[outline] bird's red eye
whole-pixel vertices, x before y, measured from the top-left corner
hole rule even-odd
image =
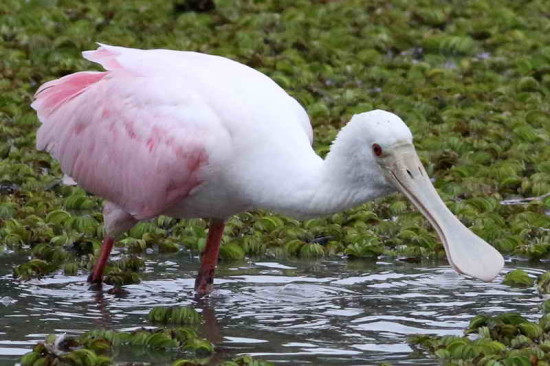
[[[381,146],[375,143],[375,144],[372,145],[373,151],[376,156],[381,156],[383,151],[382,150]]]

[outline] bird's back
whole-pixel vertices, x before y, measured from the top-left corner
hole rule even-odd
[[[162,85],[174,87],[170,92],[186,94],[192,92],[206,100],[211,108],[226,120],[228,129],[251,128],[251,124],[266,124],[273,130],[277,128],[290,128],[290,124],[300,127],[311,142],[312,138],[312,131],[309,119],[301,106],[270,78],[254,69],[224,57],[195,52],[158,49],[154,50],[143,50],[102,45],[98,50],[83,52],[84,57],[100,64],[108,70],[124,69],[137,75],[142,75],[162,81]]]

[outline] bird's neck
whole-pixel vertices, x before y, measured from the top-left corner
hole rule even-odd
[[[362,141],[354,141],[354,136],[344,129],[340,133],[333,144],[330,152],[324,160],[315,154],[312,149],[307,155],[303,151],[300,157],[288,162],[284,168],[285,174],[283,179],[273,177],[264,187],[269,187],[269,191],[263,192],[260,208],[265,208],[289,216],[300,218],[306,218],[327,215],[347,209],[393,192],[394,188],[387,183],[378,166],[374,161],[364,157],[370,155],[365,153]]]

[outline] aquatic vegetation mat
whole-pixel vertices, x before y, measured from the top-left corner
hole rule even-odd
[[[188,357],[175,360],[172,366],[215,365],[210,360],[210,356],[214,351],[214,346],[206,340],[197,337],[196,332],[188,328],[175,328],[168,330],[149,330],[143,329],[131,332],[120,332],[104,330],[94,331],[89,331],[78,337],[70,337],[63,335],[49,335],[43,343],[38,343],[31,352],[24,355],[20,361],[22,366],[41,366],[60,365],[75,366],[79,365],[96,366],[112,365],[115,361],[110,354],[124,347],[129,348],[134,347],[141,350],[145,349],[172,352],[176,355]],[[240,356],[231,360],[215,363],[221,366],[269,366],[271,363],[255,359],[249,356]]]
[[[20,361],[22,366],[35,366],[72,365],[101,366],[116,364],[117,351],[134,348],[141,350],[172,352],[174,358],[173,366],[219,365],[224,366],[268,366],[272,364],[246,356],[241,356],[230,360],[217,362],[211,359],[216,349],[212,343],[198,335],[196,327],[202,320],[199,313],[189,307],[182,307],[166,308],[160,307],[150,310],[149,319],[154,323],[188,324],[188,327],[156,328],[141,328],[131,331],[97,330],[88,331],[77,337],[51,334],[46,337],[45,341],[37,344],[32,351],[24,355]]]
[[[413,131],[417,150],[441,197],[465,225],[505,254],[537,261],[550,258],[550,45],[547,40],[550,29],[546,0],[520,1],[396,1],[326,0],[206,1],[196,6],[190,1],[3,0],[0,9],[0,253],[14,251],[30,255],[29,261],[13,268],[13,276],[24,280],[60,273],[71,275],[88,273],[102,241],[102,201],[77,187],[63,185],[58,163],[34,148],[38,120],[29,105],[39,84],[75,72],[97,68],[80,56],[81,51],[96,48],[94,41],[139,48],[165,48],[200,51],[229,57],[265,72],[306,107],[315,129],[315,150],[324,157],[337,132],[353,114],[377,108],[398,113]],[[248,257],[297,258],[344,257],[355,260],[389,257],[411,262],[445,258],[443,248],[427,221],[401,195],[394,195],[330,217],[300,221],[262,211],[240,214],[228,222],[221,250],[221,261],[240,261]],[[107,281],[118,287],[141,281],[144,260],[186,249],[196,254],[205,246],[205,221],[161,217],[137,225],[120,240],[107,270]],[[536,282],[541,293],[549,293],[548,278]]]
[[[102,235],[101,201],[77,187],[62,186],[59,166],[47,154],[34,150],[34,136],[39,123],[29,105],[39,84],[67,74],[96,67],[80,57],[80,51],[93,48],[96,41],[133,47],[196,50],[230,57],[265,72],[298,99],[310,113],[316,134],[315,149],[324,156],[337,131],[355,113],[379,107],[400,114],[414,132],[417,149],[440,194],[455,214],[470,228],[504,253],[535,259],[548,258],[550,251],[550,145],[549,74],[550,48],[546,40],[550,22],[543,14],[544,0],[521,4],[511,1],[419,2],[306,1],[220,2],[200,13],[179,2],[161,1],[28,1],[8,0],[0,3],[0,50],[3,55],[0,106],[0,247],[28,251],[34,260],[13,270],[16,276],[25,279],[62,271],[68,275],[90,269],[92,257],[98,252]],[[428,258],[444,258],[443,249],[429,225],[399,194],[339,214],[302,222],[261,211],[239,215],[229,222],[221,251],[221,260],[241,260],[248,256],[302,257],[346,256],[352,259],[387,255],[413,261]],[[118,245],[123,252],[144,255],[175,252],[183,248],[198,251],[205,245],[205,223],[200,220],[179,220],[162,217],[135,226]],[[140,281],[129,269],[111,269],[110,282],[121,285]]]
[[[544,366],[550,364],[550,325],[549,300],[542,305],[543,315],[537,323],[529,321],[517,313],[506,313],[495,316],[481,315],[476,316],[472,319],[464,337],[450,336],[441,337],[422,335],[411,337],[409,341],[412,346],[418,350],[425,351],[443,361],[444,365],[458,365],[467,366],[471,365],[490,366]]]

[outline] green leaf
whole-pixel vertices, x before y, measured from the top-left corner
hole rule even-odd
[[[24,355],[20,360],[22,366],[33,366],[38,359],[40,358],[40,354],[36,352],[32,351],[34,352],[30,352]]]
[[[324,247],[317,243],[308,243],[301,246],[299,257],[304,258],[318,258],[324,256]]]
[[[244,251],[238,244],[234,243],[227,243],[222,245],[221,244],[219,257],[223,260],[236,261],[241,260],[245,258],[245,253]]]
[[[520,269],[516,269],[507,273],[503,281],[504,284],[514,287],[529,287],[533,285],[534,281],[526,272]]]
[[[475,317],[470,320],[469,326],[467,330],[467,333],[471,333],[477,331],[478,328],[482,327],[487,325],[489,317],[485,315],[476,315]]]
[[[538,277],[536,282],[537,288],[540,294],[550,294],[550,271],[548,271]]]
[[[63,224],[67,222],[67,221],[71,219],[71,214],[64,210],[55,210],[48,213],[48,214],[45,221],[52,224]]]
[[[156,307],[151,309],[148,316],[149,321],[160,324],[185,325],[195,325],[200,324],[201,320],[200,314],[197,311],[190,307],[174,307],[170,308],[162,307]]]

